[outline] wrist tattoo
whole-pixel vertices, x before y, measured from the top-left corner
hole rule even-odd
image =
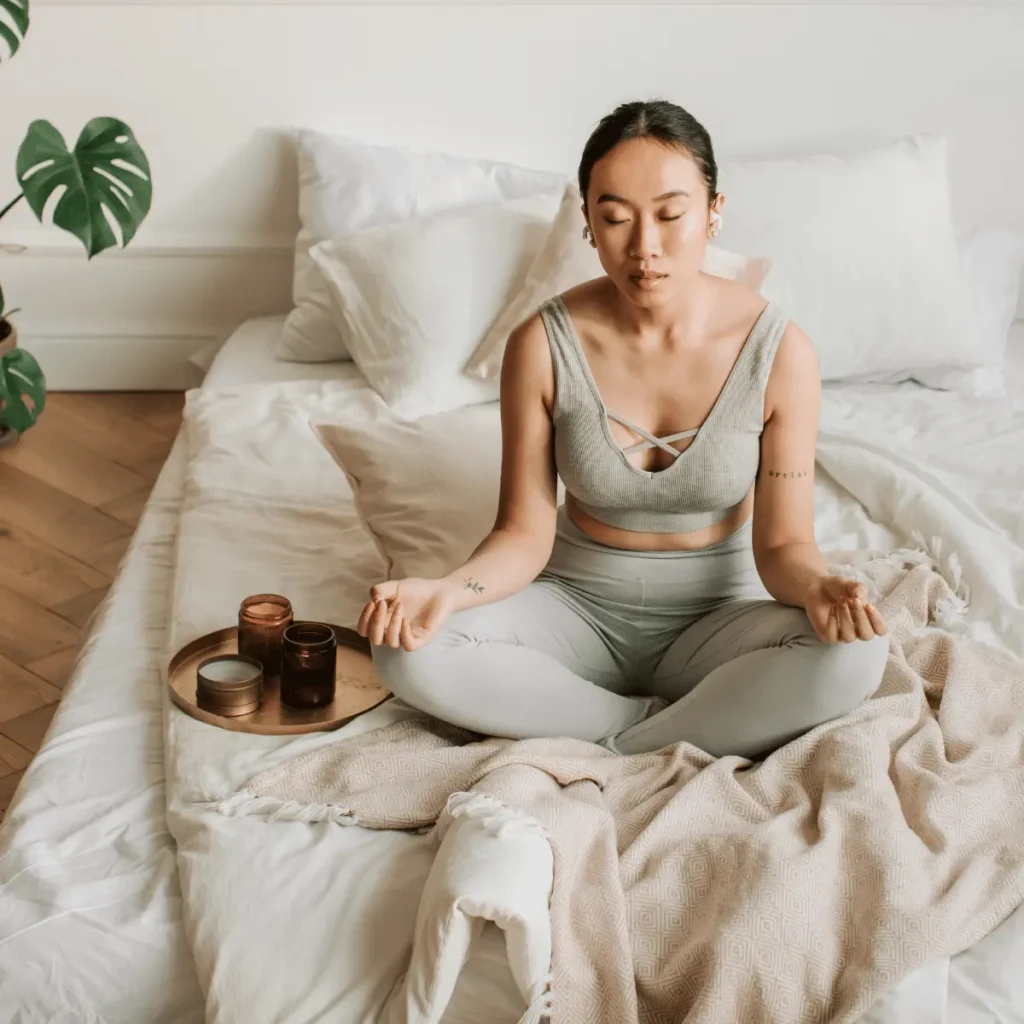
[[[810,472],[805,470],[797,471],[780,471],[769,468],[766,472],[766,477],[783,478],[789,479],[798,478],[802,478],[810,475]]]
[[[471,577],[464,578],[464,585],[466,589],[469,589],[476,593],[483,593],[485,588],[481,584]]]

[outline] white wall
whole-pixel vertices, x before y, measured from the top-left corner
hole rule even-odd
[[[584,140],[597,118],[622,99],[663,95],[688,107],[707,124],[721,156],[757,155],[856,147],[919,131],[943,132],[950,138],[955,217],[961,234],[989,224],[1024,230],[1024,11],[1018,3],[620,5],[497,3],[408,4],[147,2],[93,3],[88,0],[33,0],[30,36],[14,60],[0,65],[0,170],[0,207],[17,193],[13,160],[31,119],[53,120],[70,146],[88,118],[102,114],[121,117],[131,125],[152,162],[154,210],[129,249],[87,260],[78,240],[56,228],[39,226],[24,202],[0,223],[0,278],[10,303],[25,307],[18,320],[23,342],[45,360],[51,387],[182,386],[185,355],[251,316],[290,309],[291,248],[297,227],[294,158],[286,129],[306,124],[375,141],[433,147],[572,172]]]

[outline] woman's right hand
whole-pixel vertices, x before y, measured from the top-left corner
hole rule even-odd
[[[455,596],[450,583],[443,579],[407,578],[375,585],[370,589],[371,598],[364,607],[358,620],[357,631],[375,645],[385,645],[412,651],[424,646],[434,637],[455,606]]]

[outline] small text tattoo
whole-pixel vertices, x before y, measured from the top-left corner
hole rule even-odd
[[[483,593],[485,588],[478,582],[472,578],[465,578],[464,583],[465,587],[477,593]]]
[[[766,472],[767,477],[784,478],[788,479],[793,478],[802,478],[809,475],[809,471],[790,471],[786,472],[769,469]]]

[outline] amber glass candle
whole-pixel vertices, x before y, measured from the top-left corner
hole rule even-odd
[[[238,653],[255,658],[262,664],[264,677],[277,677],[281,674],[283,633],[293,622],[292,608],[288,599],[277,594],[257,594],[245,598],[240,605],[238,620]]]
[[[312,622],[296,622],[285,631],[282,649],[282,670],[280,691],[282,704],[295,708],[318,708],[332,703],[335,696],[337,645],[336,635],[331,627],[325,624]]]

